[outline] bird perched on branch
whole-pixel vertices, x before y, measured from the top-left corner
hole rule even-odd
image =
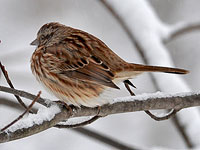
[[[40,82],[46,87],[58,98],[69,105],[70,104],[80,107],[81,105],[89,107],[96,107],[108,103],[108,99],[103,94],[110,89],[119,89],[118,83],[126,81],[125,82],[131,85],[130,79],[144,72],[160,72],[180,74],[185,74],[189,72],[183,69],[155,66],[151,66],[132,63],[128,63],[122,59],[109,48],[106,44],[96,37],[86,32],[60,24],[61,23],[52,22],[44,25],[40,28],[37,34],[37,38],[30,45],[36,45],[37,47],[32,56],[31,61],[31,68],[33,73]]]

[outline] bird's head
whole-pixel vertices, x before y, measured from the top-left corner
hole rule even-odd
[[[67,30],[64,29],[67,27],[59,23],[55,22],[51,22],[51,23],[44,24],[39,30],[37,34],[37,38],[33,41],[32,40],[31,45],[35,45],[39,47],[42,46],[50,46],[54,44],[59,43],[59,42],[63,36],[61,35],[65,35],[62,33]]]

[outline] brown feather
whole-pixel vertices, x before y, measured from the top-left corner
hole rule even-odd
[[[98,58],[88,53],[85,53],[85,55],[81,54],[80,50],[71,50],[69,53],[69,49],[67,49],[61,45],[57,45],[56,50],[55,52],[55,47],[50,47],[46,48],[47,55],[53,55],[55,58],[55,60],[59,59],[55,65],[54,63],[52,68],[50,69],[55,68],[55,69],[51,71],[64,75],[72,79],[91,83],[96,84],[100,84],[109,87],[119,89],[119,87],[113,83],[112,78],[113,80],[114,75],[106,65]],[[51,62],[52,61],[47,61],[47,63]],[[50,63],[48,66],[52,66]]]
[[[178,68],[164,67],[156,66],[152,66],[137,64],[131,64],[130,66],[130,70],[136,71],[149,72],[163,72],[168,73],[181,74],[185,74],[189,73],[189,71],[182,69]]]
[[[120,80],[118,81],[129,79],[134,77],[144,72],[162,72],[166,73],[181,74],[186,74],[190,72],[188,71],[183,69],[177,68],[165,67],[157,66],[153,66],[137,64],[129,63],[125,63],[127,64],[122,64],[124,65],[124,69],[122,70],[118,70],[116,74],[116,79],[114,80]]]

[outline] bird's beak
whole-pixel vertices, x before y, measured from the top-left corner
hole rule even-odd
[[[30,45],[34,45],[38,46],[39,45],[39,41],[36,39],[30,43]]]

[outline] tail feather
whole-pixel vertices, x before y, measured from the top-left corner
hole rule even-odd
[[[125,70],[117,72],[116,76],[116,80],[118,83],[118,79],[120,81],[126,80],[132,78],[133,78],[138,75],[144,72],[162,72],[166,73],[181,74],[185,74],[189,73],[189,71],[184,69],[176,68],[166,67],[156,66],[152,66],[137,64],[125,64],[124,69]]]
[[[181,74],[185,74],[189,73],[189,71],[184,69],[176,68],[167,67],[155,66],[142,65],[138,64],[132,64],[130,69],[134,71],[145,72],[161,72],[168,73]]]

